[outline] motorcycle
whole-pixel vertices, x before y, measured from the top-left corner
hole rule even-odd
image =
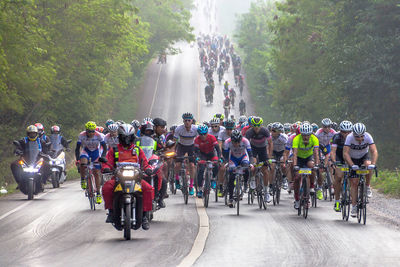
[[[28,196],[28,200],[32,200],[35,194],[36,195],[44,190],[44,186],[42,182],[42,174],[40,171],[44,163],[44,159],[42,159],[48,155],[43,154],[37,149],[34,148],[29,150],[27,158],[22,158],[18,162],[22,169],[23,170],[18,184],[20,191],[24,194]],[[20,146],[18,141],[13,141],[13,143],[19,150]]]
[[[113,225],[117,230],[121,231],[123,230],[124,237],[127,241],[131,239],[131,229],[136,230],[141,227],[143,213],[142,202],[142,196],[141,181],[142,173],[140,169],[140,165],[136,163],[126,162],[117,163],[115,172],[116,186],[114,190],[113,203]]]
[[[61,146],[52,150],[52,152],[49,158],[50,169],[51,171],[51,175],[50,175],[53,188],[57,188],[62,184],[63,184],[66,179],[66,166],[65,153],[62,147],[63,146]],[[71,139],[66,142],[71,143]]]

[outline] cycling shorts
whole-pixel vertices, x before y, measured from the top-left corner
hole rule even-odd
[[[201,160],[205,160],[218,161],[218,158],[215,152],[210,152],[212,153],[200,153],[200,158]]]
[[[351,158],[351,159],[355,165],[361,166],[365,164],[363,163],[368,160],[370,160],[369,153],[366,153],[365,155],[358,159]]]
[[[266,147],[257,147],[251,146],[252,152],[253,153],[253,157],[257,158],[258,155],[258,161],[260,162],[264,162],[268,160],[268,156],[267,152]]]
[[[185,146],[179,143],[177,145],[177,157],[183,157],[186,153],[189,157],[189,162],[194,163],[195,163],[194,152],[194,143],[193,145]],[[174,161],[178,162],[182,162],[184,160],[180,159],[177,159]]]
[[[239,165],[243,163],[244,164],[249,165],[250,163],[249,158],[247,154],[245,154],[240,157],[241,158],[235,158],[237,157],[230,156],[229,163],[229,168],[232,169]]]
[[[313,156],[308,156],[310,157],[304,158],[297,157],[297,165],[301,168],[308,168],[307,163],[310,161],[314,161],[314,160]]]
[[[283,155],[284,151],[284,150],[280,151],[273,151],[273,156],[275,160],[280,161]]]
[[[85,158],[89,161],[94,163],[94,164],[95,169],[101,169],[101,166],[98,160],[100,156],[100,151],[101,150],[97,149],[93,151],[90,151],[90,150],[86,148],[82,150],[80,155],[80,159]]]
[[[320,144],[319,147],[320,150],[323,155],[325,155],[325,156],[331,152],[331,145],[329,144],[325,146]]]

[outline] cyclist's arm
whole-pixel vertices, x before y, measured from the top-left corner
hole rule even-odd
[[[100,143],[103,148],[103,149],[101,157],[104,158],[106,157],[107,151],[107,144],[103,141]]]
[[[80,152],[81,142],[78,141],[76,146],[75,153],[76,160],[79,160]]]
[[[270,137],[267,138],[268,144],[268,152],[267,150],[269,157],[272,157],[273,153],[273,145],[272,138]]]
[[[336,161],[336,155],[337,145],[333,144],[331,146],[331,154],[330,152],[332,162],[335,163]]]
[[[369,147],[371,154],[371,164],[375,165],[377,161],[378,157],[378,152],[375,144],[371,144]]]
[[[315,146],[313,150],[313,152],[316,166],[317,165],[319,165],[319,147],[317,146]]]
[[[344,146],[343,151],[343,157],[345,161],[346,161],[349,166],[353,166],[354,164],[349,154],[350,148],[349,146]]]
[[[218,158],[222,157],[221,156],[221,151],[219,145],[220,144],[215,144],[214,147],[217,153]]]

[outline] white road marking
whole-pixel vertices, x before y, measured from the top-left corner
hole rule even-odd
[[[153,97],[152,102],[150,108],[148,117],[151,117],[152,110],[154,105],[156,96],[158,89],[158,85],[160,77],[161,70],[162,68],[162,64],[160,64],[159,72],[158,75],[155,88]]]
[[[182,261],[178,266],[179,267],[183,267],[192,266],[195,262],[201,255],[204,249],[209,232],[209,219],[205,208],[204,208],[202,200],[198,198],[196,198],[196,205],[197,211],[199,218],[199,231],[193,244],[192,248],[190,252]]]

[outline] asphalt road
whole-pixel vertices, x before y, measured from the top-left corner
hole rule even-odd
[[[189,254],[199,230],[199,219],[194,199],[190,197],[188,205],[184,205],[180,191],[166,200],[167,208],[158,211],[149,231],[139,230],[132,232],[133,239],[125,242],[121,233],[105,222],[106,213],[101,204],[96,211],[92,211],[77,181],[66,183],[58,189],[48,188],[33,201],[27,201],[25,196],[19,193],[0,198],[0,266],[176,266]],[[369,213],[366,225],[361,225],[352,220],[343,223],[339,214],[333,212],[333,202],[320,201],[318,208],[310,210],[308,219],[299,218],[294,210],[292,196],[283,192],[281,204],[275,207],[269,204],[267,210],[259,210],[256,205],[248,205],[245,197],[240,216],[235,216],[235,210],[224,206],[222,200],[217,203],[211,202],[207,211],[209,222],[209,232],[204,249],[194,266],[355,266],[400,266],[400,233],[398,228],[382,223],[379,216]],[[165,65],[150,64],[141,92],[138,119],[148,116],[155,117],[159,116],[167,120],[169,124],[181,123],[181,113],[192,112],[199,121],[209,120],[214,113],[222,112],[223,86],[217,84],[214,105],[205,105],[204,92],[205,80],[200,70],[196,46],[181,43],[182,54],[169,56]],[[193,24],[198,32],[205,32],[210,28],[215,28],[216,15],[215,1],[197,1],[198,11],[194,15]],[[233,85],[232,71],[226,76]],[[233,114],[238,117],[237,106]]]

